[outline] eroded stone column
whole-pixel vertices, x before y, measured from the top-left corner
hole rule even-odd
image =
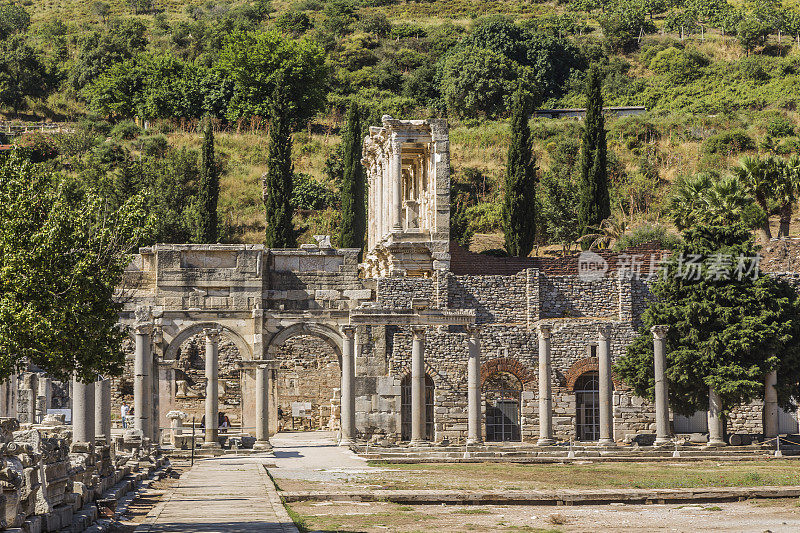
[[[706,444],[711,447],[716,447],[725,446],[726,444],[723,438],[723,432],[722,405],[721,398],[713,387],[709,387],[709,408],[707,413],[707,417],[709,434],[709,442]]]
[[[613,437],[613,385],[611,371],[610,334],[610,327],[606,325],[602,325],[598,327],[598,342],[599,394],[600,410],[599,445],[614,446],[615,444]]]
[[[105,443],[110,443],[111,435],[111,381],[108,379],[102,379],[94,383],[94,390],[95,396],[94,405],[95,409],[94,420],[94,433],[95,439],[103,439]]]
[[[270,369],[265,365],[259,365],[255,367],[256,377],[256,411],[255,415],[256,419],[255,423],[256,429],[256,441],[254,445],[254,449],[263,450],[271,450],[272,446],[269,440],[269,399],[268,376]]]
[[[410,445],[420,445],[426,443],[426,401],[424,357],[425,343],[425,326],[418,326],[411,326],[413,337],[412,343],[411,370],[411,438]]]
[[[94,443],[95,437],[95,391],[94,382],[86,384],[81,382],[74,378],[72,385],[72,411],[73,443]]]
[[[481,406],[480,369],[480,346],[479,327],[470,325],[467,329],[468,357],[468,419],[467,444],[477,444],[482,442],[481,426],[480,422]]]
[[[777,371],[771,371],[766,375],[765,382],[764,411],[764,434],[767,439],[777,437],[779,431],[778,422],[778,402],[776,386],[777,384]]]
[[[552,414],[551,363],[551,347],[550,343],[552,328],[551,324],[539,324],[538,331],[539,344],[538,357],[539,415],[539,437],[537,444],[541,446],[548,445],[552,445],[556,442],[553,436]]]
[[[343,337],[342,357],[341,400],[341,409],[340,432],[341,430],[340,446],[349,446],[355,443],[355,392],[354,388],[355,374],[355,326],[343,326],[341,329]]]
[[[394,136],[391,138],[391,167],[392,201],[392,208],[391,212],[392,220],[392,232],[402,232],[402,156],[401,152],[402,148],[402,140]]]
[[[671,435],[669,421],[669,406],[668,385],[665,374],[666,368],[665,338],[669,328],[665,325],[655,325],[650,329],[653,335],[654,349],[655,406],[656,412],[656,436],[655,445],[662,445],[670,443]]]
[[[204,329],[205,339],[205,376],[207,380],[206,388],[205,411],[205,435],[203,447],[212,448],[216,448],[220,447],[218,440],[218,348],[220,329]]]
[[[142,432],[143,437],[148,438],[152,435],[152,386],[151,382],[152,366],[151,338],[152,325],[138,325],[135,330],[134,390],[134,428]]]

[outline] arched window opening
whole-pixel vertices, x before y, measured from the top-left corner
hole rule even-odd
[[[411,440],[411,377],[408,373],[401,381],[401,439],[405,441]],[[431,377],[425,374],[425,399],[426,421],[426,440],[434,440],[434,383]]]
[[[516,376],[507,372],[495,372],[487,377],[483,385],[483,389],[486,406],[485,434],[486,440],[491,442],[520,441],[521,437],[520,421],[521,417],[521,401],[522,383]]]
[[[577,440],[582,441],[594,441],[599,439],[599,377],[597,372],[592,371],[584,374],[579,377],[575,383],[574,391],[576,396],[576,430]]]

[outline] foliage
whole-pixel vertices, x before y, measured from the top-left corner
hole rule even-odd
[[[54,158],[59,155],[59,149],[56,143],[52,137],[40,132],[29,132],[20,136],[15,145],[17,149],[24,155],[24,157],[35,163],[43,162]]]
[[[690,177],[679,177],[675,182],[673,195],[670,199],[670,211],[677,228],[682,229],[699,226],[721,225],[742,223],[751,228],[764,223],[767,214],[752,202],[744,184],[735,176],[720,177],[709,173],[699,173]]]
[[[607,164],[607,150],[605,124],[603,113],[603,101],[601,93],[601,81],[599,69],[594,65],[590,70],[586,85],[587,99],[587,106],[581,153],[581,163],[579,179],[578,216],[581,232],[585,232],[589,227],[599,227],[602,221],[610,216],[610,201],[608,187]]]
[[[137,124],[131,121],[124,121],[117,124],[111,129],[110,136],[118,141],[125,140],[131,140],[137,138],[143,131]]]
[[[713,387],[720,395],[724,410],[763,396],[764,378],[769,371],[778,370],[778,403],[789,409],[790,397],[800,393],[795,377],[800,365],[800,320],[798,295],[788,284],[771,276],[743,276],[740,280],[734,273],[739,257],[753,258],[756,254],[749,232],[741,226],[700,226],[684,232],[684,239],[670,259],[665,277],[653,285],[654,301],[642,315],[643,329],[616,365],[616,372],[639,396],[653,398],[654,393],[652,325],[669,324],[666,340],[667,374],[670,390],[670,403],[677,412],[687,415],[708,408],[708,388]],[[681,276],[681,260],[691,256],[699,259],[699,280]],[[733,264],[729,266],[730,277],[719,276],[719,257],[733,257]]]
[[[293,167],[291,158],[292,146],[290,130],[290,104],[287,92],[290,88],[282,83],[282,79],[278,79],[270,99],[271,103],[267,172],[263,178],[264,184],[263,194],[266,213],[266,230],[265,243],[268,248],[292,248],[295,244],[295,233],[292,223],[292,211],[291,206]]]
[[[26,41],[21,35],[15,35],[0,43],[0,104],[12,107],[16,116],[18,110],[26,108],[26,97],[43,95],[47,87],[47,73],[39,55]]]
[[[339,241],[339,247],[363,249],[367,222],[366,203],[366,183],[362,162],[362,129],[359,110],[357,104],[353,103],[348,110],[346,123],[342,136],[342,149],[343,171],[340,182],[341,200],[341,221]]]
[[[647,15],[644,5],[635,1],[620,1],[615,5],[613,10],[609,11],[598,19],[607,44],[612,51],[631,51],[637,47],[640,35],[655,32],[655,27]]]
[[[726,154],[731,154],[755,149],[755,144],[752,138],[743,131],[739,130],[731,130],[710,136],[704,143],[703,148],[704,152],[711,154],[721,153]]]
[[[307,174],[301,173],[295,173],[292,182],[293,186],[291,204],[292,208],[300,210],[322,210],[333,207],[337,204],[337,195],[330,187]]]
[[[211,120],[206,120],[203,130],[203,142],[201,152],[200,175],[197,200],[197,221],[194,242],[200,243],[211,244],[218,242],[218,231],[217,208],[219,193],[219,169],[215,154],[213,127]]]
[[[579,237],[579,226],[576,206],[578,202],[575,176],[580,150],[578,143],[572,138],[567,137],[559,140],[551,152],[552,161],[549,170],[544,175],[537,189],[537,199],[539,206],[539,217],[541,221],[539,231],[546,236],[546,242],[561,244],[565,250]]]
[[[766,130],[767,134],[774,137],[786,137],[794,135],[795,131],[795,126],[794,122],[784,115],[780,115],[768,123]]]
[[[663,249],[671,250],[675,250],[680,242],[679,236],[669,232],[665,226],[658,224],[643,224],[633,228],[633,229],[618,238],[613,248],[617,251],[622,251],[629,248],[648,243],[655,242]]]
[[[460,48],[446,57],[442,65],[441,80],[442,78],[441,93],[449,113],[455,116],[474,116],[483,115],[489,117],[497,116],[507,109],[507,98],[517,79],[517,70],[512,62],[498,52],[481,48],[467,46]]]
[[[126,335],[117,322],[120,304],[112,298],[130,258],[129,254],[144,237],[146,219],[143,198],[139,196],[130,199],[118,209],[109,211],[102,197],[93,192],[79,190],[65,177],[46,173],[43,169],[13,156],[0,164],[0,377],[7,378],[13,373],[21,370],[23,361],[29,361],[61,380],[68,380],[74,371],[81,381],[93,381],[97,375],[120,375],[124,365],[122,343]]]
[[[275,22],[276,27],[282,31],[282,32],[290,34],[296,37],[301,35],[308,31],[312,26],[311,20],[306,13],[299,11],[286,11],[278,16]]]
[[[537,170],[535,157],[532,152],[529,123],[529,108],[524,94],[520,91],[515,94],[511,122],[511,141],[508,152],[506,176],[504,187],[503,222],[506,249],[511,256],[527,257],[533,248],[536,235],[536,188]]]
[[[31,20],[30,15],[24,7],[18,3],[14,2],[7,2],[0,5],[0,39],[4,40],[12,35],[25,32],[30,25]]]

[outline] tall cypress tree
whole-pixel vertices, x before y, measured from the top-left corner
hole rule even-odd
[[[587,81],[587,106],[583,138],[581,158],[581,168],[579,180],[578,217],[581,234],[585,234],[589,228],[597,228],[602,221],[610,216],[610,202],[608,186],[607,165],[607,151],[606,134],[604,126],[603,105],[601,90],[601,75],[597,66],[593,65],[590,70]]]
[[[197,222],[195,230],[195,243],[216,243],[218,239],[218,232],[217,208],[219,192],[219,173],[215,158],[213,129],[211,120],[207,118],[204,129],[204,135],[201,153],[201,159],[197,209]]]
[[[511,256],[527,257],[533,248],[536,231],[536,161],[532,150],[529,123],[528,100],[520,90],[514,95],[511,122],[511,140],[508,153],[507,168],[504,191],[503,223],[505,235],[505,249]]]
[[[263,195],[266,213],[265,245],[271,248],[290,248],[295,246],[295,234],[292,222],[292,210],[291,206],[293,165],[291,158],[292,146],[290,126],[291,120],[291,111],[284,84],[279,81],[274,90],[270,112],[268,155],[268,169],[263,178]]]
[[[364,173],[362,163],[361,124],[359,112],[357,105],[354,101],[348,111],[346,124],[342,136],[342,149],[343,171],[340,184],[341,196],[341,229],[339,244],[341,248],[362,248],[364,243],[364,236],[366,228],[365,188]]]

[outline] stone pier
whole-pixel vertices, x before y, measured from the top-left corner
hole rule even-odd
[[[552,415],[551,364],[551,349],[550,342],[552,329],[552,325],[541,323],[539,327],[538,335],[539,345],[538,377],[539,385],[539,438],[536,444],[544,446],[556,444],[553,436]]]
[[[355,443],[355,392],[354,388],[355,372],[355,328],[352,326],[343,326],[341,329],[343,335],[342,340],[341,399],[341,436],[339,444],[342,446],[349,446]]]
[[[269,440],[269,402],[268,375],[271,369],[266,365],[258,365],[255,370],[256,374],[256,425],[255,430],[256,441],[254,445],[254,449],[263,450],[271,450],[272,446]]]
[[[707,415],[709,438],[707,446],[712,447],[721,447],[726,445],[723,436],[723,430],[724,422],[722,418],[722,401],[715,389],[709,386],[709,407]]]
[[[765,382],[764,409],[764,433],[766,439],[776,438],[779,432],[778,417],[778,403],[776,386],[777,384],[777,371],[771,371],[766,375]]]
[[[95,386],[94,382],[86,384],[81,382],[73,378],[72,386],[73,390],[72,395],[73,404],[72,411],[73,443],[94,443],[95,439]]]
[[[205,340],[205,375],[207,380],[206,385],[205,412],[204,437],[203,448],[220,448],[218,437],[218,414],[219,410],[218,401],[218,346],[220,333],[219,329],[208,328],[204,330]]]
[[[481,398],[480,375],[480,340],[478,327],[468,327],[467,332],[468,354],[468,423],[467,444],[477,444],[482,442],[481,425]]]
[[[151,337],[153,327],[147,323],[135,327],[134,391],[134,428],[142,432],[143,437],[149,437],[152,433],[152,384],[151,380],[152,368]]]
[[[602,325],[598,327],[598,347],[599,401],[600,405],[599,420],[599,445],[612,446],[616,444],[613,437],[613,385],[611,373],[610,330],[609,326]]]
[[[415,325],[412,329],[413,339],[412,343],[411,370],[411,438],[410,445],[421,445],[427,443],[426,428],[426,398],[424,358],[425,346],[425,326]]]
[[[94,435],[95,439],[102,439],[108,445],[111,441],[111,381],[107,379],[102,379],[94,383],[95,398],[94,403],[95,410],[94,417]]]
[[[671,442],[671,436],[669,420],[669,406],[668,385],[665,374],[666,368],[665,339],[669,328],[665,325],[657,325],[650,328],[653,335],[654,349],[655,406],[656,408],[656,445],[665,445]]]

